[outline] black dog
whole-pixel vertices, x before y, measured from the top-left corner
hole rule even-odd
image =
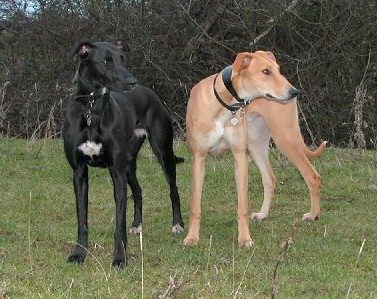
[[[165,173],[169,185],[173,214],[173,233],[179,233],[183,231],[183,224],[180,208],[180,200],[176,183],[176,163],[183,159],[174,156],[172,144],[173,140],[173,131],[170,115],[154,92],[146,87],[136,84],[136,79],[125,69],[124,52],[113,44],[105,42],[90,43],[86,42],[77,45],[74,49],[73,54],[78,54],[80,61],[75,77],[76,89],[68,105],[64,125],[64,148],[67,159],[73,170],[73,184],[76,197],[76,202],[78,225],[78,233],[77,244],[68,261],[74,263],[82,263],[86,256],[88,244],[88,225],[87,221],[88,203],[88,166],[108,167],[114,186],[114,194],[116,209],[116,222],[113,266],[123,266],[126,262],[126,249],[127,239],[126,232],[127,182],[130,186],[134,199],[135,211],[131,232],[140,233],[142,224],[142,202],[141,189],[136,177],[136,161],[137,155],[147,135],[154,152]]]

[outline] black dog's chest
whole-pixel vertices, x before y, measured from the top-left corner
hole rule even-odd
[[[92,166],[97,166],[106,167],[106,161],[104,160],[105,144],[103,141],[102,134],[100,128],[100,119],[97,115],[93,117],[92,122],[88,125],[85,118],[82,119],[81,128],[81,138],[78,139],[75,146],[76,154],[79,158],[79,160],[84,161]]]
[[[97,141],[88,140],[78,145],[76,149],[77,151],[77,155],[83,160],[89,164],[91,166],[104,167],[108,166],[104,158],[104,146],[102,142],[98,141]]]

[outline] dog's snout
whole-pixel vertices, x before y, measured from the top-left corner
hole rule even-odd
[[[133,75],[126,70],[119,76],[119,77],[116,83],[120,86],[118,87],[124,91],[130,91],[137,85],[138,81]]]
[[[136,78],[132,76],[132,78],[130,78],[127,80],[126,81],[127,88],[125,89],[129,90],[133,90],[134,88],[137,84],[138,83]]]
[[[292,87],[291,87],[289,91],[289,93],[291,96],[291,98],[297,97],[299,93],[299,92],[296,88]]]
[[[135,87],[137,84],[137,82],[132,82],[134,83],[128,83],[128,90],[126,91],[132,91]]]

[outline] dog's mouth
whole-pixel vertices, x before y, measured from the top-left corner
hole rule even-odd
[[[266,96],[264,97],[271,99],[277,99],[275,97],[268,93],[264,95]]]
[[[137,83],[136,81],[134,82],[119,82],[114,84],[113,83],[112,90],[120,92],[126,92],[131,91],[136,87]]]
[[[299,92],[296,88],[292,87],[291,87],[287,93],[286,96],[282,97],[273,96],[272,94],[268,93],[265,94],[265,97],[269,99],[282,102],[286,102],[298,96]]]
[[[267,94],[266,92],[265,97],[271,100],[280,101],[287,101],[290,99],[282,98],[284,99],[276,97],[268,93]]]
[[[137,80],[136,80],[132,78],[127,80],[121,84],[122,90],[123,92],[132,91],[135,87],[137,84]]]
[[[265,94],[265,97],[271,100],[273,100],[281,102],[287,102],[298,96],[299,92],[296,88],[292,87],[288,90],[288,91],[283,97],[273,96],[272,94],[268,93]]]
[[[133,83],[128,83],[127,85],[127,89],[124,91],[132,91],[135,87],[137,84],[137,82],[131,82]]]
[[[266,93],[265,96],[267,99],[276,101],[281,102],[286,102],[292,99],[293,98],[295,97],[290,97],[292,96],[282,98],[274,96],[269,93]]]

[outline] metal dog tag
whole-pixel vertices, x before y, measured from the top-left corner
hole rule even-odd
[[[89,109],[86,113],[86,116],[87,126],[90,126],[92,121],[91,109],[90,111]]]
[[[230,121],[232,125],[236,126],[238,123],[239,122],[237,118],[235,117],[237,116],[233,116],[231,120]]]

